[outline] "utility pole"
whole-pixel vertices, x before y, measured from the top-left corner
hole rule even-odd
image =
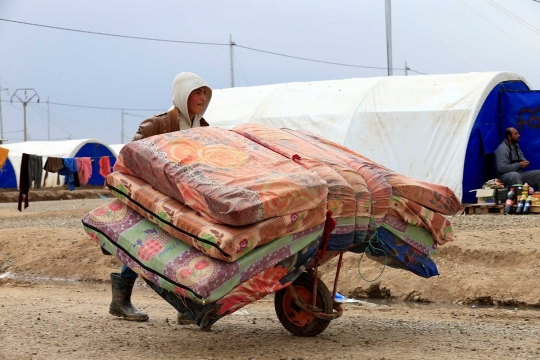
[[[0,87],[0,139],[3,139],[3,125],[2,114],[2,110],[1,95],[2,91],[7,91],[7,92],[9,96],[9,89]]]
[[[47,97],[47,114],[48,130],[48,141],[50,141],[50,106],[49,97]]]
[[[388,76],[393,76],[392,51],[392,42],[391,19],[391,0],[385,0],[385,8],[386,30],[387,53]]]
[[[231,75],[230,80],[231,88],[234,88],[234,65],[233,67],[234,61],[234,55],[233,51],[235,43],[234,43],[232,39],[232,35],[230,33],[229,47],[230,45],[230,77]]]
[[[124,111],[122,108],[121,113],[121,139],[120,144],[124,144]]]
[[[24,114],[24,140],[26,143],[27,139],[27,135],[26,114],[26,107],[29,102],[35,97],[37,96],[37,101],[39,104],[40,100],[38,93],[32,88],[20,88],[22,89],[17,89],[11,97],[11,102],[13,102],[13,97],[15,97],[23,104]],[[16,94],[20,91],[24,91],[24,96],[25,100],[22,99]],[[27,92],[29,91],[33,92],[33,94],[29,99],[27,93]]]
[[[404,67],[405,76],[408,76],[408,70],[410,70],[407,65],[407,61],[405,61],[405,69]]]

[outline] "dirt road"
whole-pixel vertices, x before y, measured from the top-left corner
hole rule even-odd
[[[26,211],[19,213],[14,203],[0,204],[0,275],[9,272],[21,278],[67,278],[85,281],[80,283],[68,282],[42,283],[0,278],[0,359],[88,359],[103,358],[126,359],[383,359],[489,359],[540,358],[540,312],[523,305],[540,305],[538,246],[540,239],[540,216],[467,216],[452,219],[456,234],[456,242],[441,247],[435,257],[441,276],[427,280],[403,271],[386,269],[380,279],[372,283],[364,282],[358,274],[358,255],[347,255],[338,288],[341,293],[359,298],[381,298],[410,301],[371,306],[347,304],[343,317],[332,322],[324,333],[314,338],[294,338],[278,323],[271,297],[255,303],[217,322],[210,333],[201,332],[196,327],[175,325],[175,310],[146,287],[137,286],[134,297],[136,304],[151,315],[150,322],[131,323],[109,316],[110,287],[107,274],[119,268],[119,263],[111,257],[104,256],[80,228],[80,217],[107,199],[32,202]],[[382,268],[379,264],[363,260],[360,267],[365,278],[375,278]],[[323,279],[331,288],[335,263],[329,263],[323,271]],[[482,303],[488,306],[471,307]],[[500,308],[503,303],[512,307]]]

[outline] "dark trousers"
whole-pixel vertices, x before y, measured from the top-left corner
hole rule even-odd
[[[138,276],[138,274],[125,265],[123,265],[120,274],[121,276],[128,279],[136,279]]]
[[[525,171],[511,172],[504,174],[498,175],[498,179],[507,187],[511,187],[516,184],[524,184],[526,183],[533,187],[536,191],[540,191],[540,170],[533,170],[531,171]]]

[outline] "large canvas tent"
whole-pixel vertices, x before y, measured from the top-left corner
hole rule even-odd
[[[0,172],[0,188],[17,188],[19,183],[21,161],[23,153],[43,156],[43,165],[48,157],[70,158],[77,157],[88,157],[92,158],[92,175],[87,185],[104,185],[104,177],[99,174],[99,159],[103,156],[110,156],[111,167],[116,162],[116,154],[107,144],[99,140],[93,139],[83,139],[81,140],[53,141],[31,141],[1,145],[9,150],[8,158]],[[46,187],[57,187],[57,174],[49,174],[44,185]],[[60,185],[63,185],[63,177],[61,176]]]
[[[474,202],[474,195],[468,191],[480,187],[488,176],[494,175],[492,153],[503,138],[504,130],[499,116],[500,90],[530,90],[525,78],[516,74],[504,72],[486,72],[461,74],[420,76],[400,76],[292,83],[218,90],[214,91],[212,101],[204,117],[211,125],[229,128],[242,123],[259,123],[281,128],[300,129],[311,131],[346,146],[395,171],[415,178],[448,186],[466,202]],[[527,155],[528,148],[524,143],[522,148]]]

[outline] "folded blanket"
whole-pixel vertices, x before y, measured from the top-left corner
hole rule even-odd
[[[140,177],[163,193],[198,211],[212,221],[238,226],[256,223],[262,220],[301,212],[316,208],[326,202],[328,191],[327,184],[315,173],[306,169],[292,161],[234,132],[218,128],[204,127],[155,136],[129,143],[122,148],[114,169],[126,174]]]
[[[320,225],[325,222],[326,214],[326,203],[321,204],[318,208],[264,220],[254,224],[242,226],[233,226],[213,223],[204,218],[201,214],[172,198],[154,189],[150,184],[139,178],[113,171],[107,178],[107,186],[117,198],[174,237],[212,257],[226,261],[234,261],[245,255],[258,246],[263,245],[277,238],[290,234],[295,234]]]
[[[95,242],[143,277],[160,287],[203,304],[213,302],[221,298],[237,286],[265,270],[294,255],[314,243],[311,247],[316,247],[323,232],[324,224],[301,232],[281,237],[265,245],[258,247],[235,262],[226,262],[213,258],[173,237],[116,199],[103,205],[88,213],[82,220],[84,229]]]

